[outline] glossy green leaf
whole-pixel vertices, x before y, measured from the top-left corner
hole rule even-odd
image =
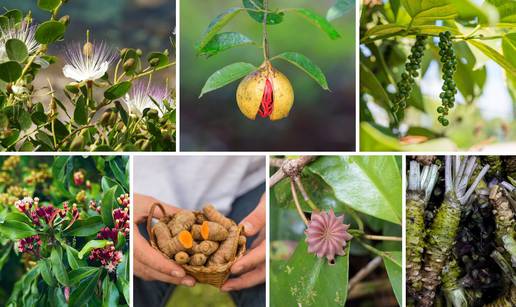
[[[73,116],[74,120],[77,124],[84,125],[88,123],[88,107],[85,99],[83,99],[79,98],[75,106],[74,114]]]
[[[420,26],[415,26],[411,28],[419,34],[434,35],[438,35],[442,32],[448,31],[453,35],[460,35],[462,34],[458,29],[444,26],[432,25],[418,25]]]
[[[2,216],[0,218],[0,223],[2,223],[5,221],[17,221],[30,225],[32,224],[32,220],[26,215],[18,212],[10,212],[4,215],[3,213]],[[7,205],[13,205],[11,204],[4,204]]]
[[[211,75],[206,82],[201,91],[199,98],[205,94],[211,91],[215,90],[233,82],[242,78],[257,69],[254,65],[247,63],[241,62],[237,62],[224,67]]]
[[[55,277],[60,284],[64,286],[68,286],[70,284],[69,281],[67,271],[64,265],[62,254],[62,249],[60,246],[56,246],[52,248],[52,249],[50,257],[50,262],[52,266],[52,270],[54,274]]]
[[[112,161],[109,161],[109,165],[117,181],[121,184],[125,191],[129,191],[129,179],[120,168],[118,163],[114,160],[110,160]]]
[[[390,113],[392,107],[392,103],[386,91],[380,82],[376,77],[374,73],[366,66],[360,63],[360,84],[364,89],[363,93],[367,92],[375,99],[375,103],[381,106]]]
[[[98,273],[101,269],[102,268],[94,267],[80,267],[69,272],[69,276],[70,284],[74,285],[77,284],[83,280],[94,274]]]
[[[9,83],[18,80],[20,77],[22,73],[22,68],[20,64],[18,62],[14,61],[6,61],[8,62],[1,63],[0,66],[0,78],[1,80]]]
[[[394,34],[401,32],[405,30],[405,27],[400,25],[394,24],[385,24],[381,25],[378,25],[373,27],[366,32],[363,36],[362,40],[373,37],[381,37],[385,35],[389,35]]]
[[[199,52],[199,54],[209,57],[217,54],[221,52],[232,48],[241,46],[254,44],[254,42],[246,36],[240,33],[236,32],[223,32],[215,35]]]
[[[115,201],[115,192],[117,187],[111,187],[108,191],[104,192],[104,194],[102,198],[101,207],[101,215],[103,223],[108,226],[112,226],[113,224],[113,216],[112,218],[113,205]]]
[[[94,274],[82,281],[70,295],[69,306],[86,306],[88,302],[93,296],[94,291],[101,274],[101,270],[98,270],[96,274]]]
[[[360,151],[397,151],[401,150],[401,146],[397,138],[386,134],[381,131],[375,127],[370,123],[364,122],[360,122]]]
[[[452,0],[450,1],[454,6],[458,12],[458,16],[462,19],[469,20],[479,20],[483,24],[495,24],[499,19],[499,15],[496,7],[492,5],[485,1],[481,3],[477,2],[473,0]]]
[[[20,112],[18,117],[18,121],[21,130],[26,130],[32,127],[32,121],[30,113],[29,113],[23,109],[20,109]]]
[[[411,25],[417,25],[433,23],[437,20],[451,19],[457,16],[457,12],[454,6],[450,2],[449,0],[401,0],[402,3],[408,13],[412,18]]]
[[[102,303],[102,307],[106,307],[117,306],[118,304],[119,297],[120,295],[115,283],[111,280],[109,276],[106,276],[103,281],[102,286],[102,296],[103,300]]]
[[[29,56],[27,47],[24,42],[18,39],[14,38],[7,40],[5,44],[5,50],[9,59],[16,62],[23,63],[27,58]]]
[[[335,4],[331,7],[330,8],[327,13],[326,18],[329,22],[343,16],[349,11],[354,8],[355,0],[336,0]]]
[[[263,23],[264,15],[264,1],[262,0],[243,0],[243,6],[248,9],[247,12],[249,16],[259,23]],[[275,25],[280,23],[283,21],[284,13],[282,12],[275,12],[270,10],[270,7],[267,16],[267,21],[266,21],[268,25]]]
[[[497,51],[484,43],[478,40],[468,40],[467,42],[472,46],[473,46],[489,57],[506,70],[509,75],[514,76],[516,75],[516,68],[513,64]]]
[[[104,93],[104,97],[109,100],[114,100],[122,97],[127,93],[128,93],[132,85],[130,81],[123,81],[108,88]]]
[[[401,224],[402,214],[401,210],[402,206],[401,195],[402,195],[401,184],[401,175],[394,156],[326,156],[318,159],[307,167],[320,176],[334,189],[336,197],[341,201],[357,211],[397,224]]]
[[[129,284],[126,278],[122,277],[121,277],[116,280],[117,286],[121,291],[127,303],[128,302],[130,301],[130,291]]]
[[[169,64],[169,57],[166,55],[162,53],[156,52],[154,52],[150,54],[147,59],[149,63],[154,62],[152,61],[157,61],[157,65],[156,63],[153,67],[156,68],[160,68],[165,66]]]
[[[48,117],[45,113],[45,111],[43,105],[40,103],[39,103],[35,105],[33,110],[31,116],[32,121],[37,125],[45,124],[48,119]]]
[[[8,238],[12,240],[16,240],[26,238],[37,234],[37,232],[34,228],[23,222],[15,220],[6,220],[0,224],[0,234],[3,236]]]
[[[66,245],[65,244],[65,249],[68,263],[70,267],[74,270],[86,265],[86,262],[82,260],[78,259],[78,251],[73,248],[73,247]]]
[[[504,56],[512,65],[512,66],[516,67],[516,56],[514,56],[516,53],[516,32],[505,34],[502,40],[502,48]]]
[[[319,84],[324,90],[329,90],[328,84],[325,76],[321,69],[305,56],[299,53],[295,52],[285,52],[273,57],[275,58],[282,59],[294,65],[299,68],[307,74]]]
[[[21,22],[23,17],[23,14],[20,10],[16,9],[12,9],[14,10],[9,10],[4,13],[3,16],[4,16],[10,20],[11,24],[15,24]]]
[[[61,1],[62,0],[38,0],[37,3],[38,7],[43,10],[51,12],[56,8],[58,7]]]
[[[307,245],[303,237],[299,242],[297,247],[294,253],[285,265],[281,267],[281,271],[276,274],[277,279],[273,286],[271,286],[271,306],[275,307],[286,306],[342,306],[346,303],[349,272],[349,252],[350,242],[346,247],[346,256],[336,256],[335,265],[330,265],[325,258],[321,259],[312,254],[309,254]]]
[[[100,228],[104,227],[105,225],[102,220],[101,216],[92,216],[85,219],[81,219],[76,221],[69,229],[64,232],[66,236],[73,236],[82,237],[94,235],[98,232]]]
[[[233,18],[240,12],[244,9],[237,7],[233,7],[223,12],[210,22],[208,27],[203,34],[201,40],[197,43],[196,48],[199,53],[223,27]]]
[[[78,257],[79,259],[83,259],[84,256],[90,253],[91,250],[98,248],[102,248],[110,244],[112,244],[113,243],[107,240],[90,240],[81,250],[80,252],[79,250]]]
[[[38,265],[43,279],[46,283],[48,285],[52,287],[56,286],[56,281],[52,274],[51,270],[50,261],[47,259],[42,259],[38,261]]]
[[[391,251],[387,252],[397,261],[395,263],[390,259],[386,257],[383,257],[384,264],[386,268],[389,279],[394,293],[399,305],[402,306],[403,297],[402,296],[402,269],[401,265],[402,261],[402,253],[397,251]]]
[[[298,13],[324,32],[332,39],[336,39],[342,37],[339,33],[331,23],[323,17],[318,14],[314,11],[309,9],[303,8],[299,8],[294,10],[294,12]]]
[[[49,44],[63,38],[66,28],[61,22],[57,21],[46,21],[38,26],[35,33],[35,38],[38,43],[43,44]]]

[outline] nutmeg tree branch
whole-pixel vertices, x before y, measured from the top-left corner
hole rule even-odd
[[[294,181],[291,177],[290,183],[292,196],[295,204],[296,209],[300,217],[303,221],[306,226],[308,226],[309,223],[302,209],[297,196],[297,192],[295,186]]]

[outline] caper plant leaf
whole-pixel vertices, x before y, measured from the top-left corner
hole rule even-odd
[[[210,76],[203,87],[200,94],[199,98],[205,94],[211,91],[215,90],[231,83],[242,78],[257,69],[254,65],[247,63],[242,62],[238,62],[226,66],[217,71]]]
[[[8,62],[1,63],[0,66],[0,78],[1,80],[9,83],[18,80],[22,73],[22,68],[20,64],[18,62],[14,61],[6,61]]]
[[[36,30],[35,34],[35,38],[38,43],[43,44],[49,44],[54,42],[63,38],[66,29],[65,25],[58,21],[54,21],[50,20],[52,21],[47,21],[39,25]]]
[[[18,39],[14,38],[6,41],[5,45],[5,49],[8,57],[10,60],[22,63],[26,60],[28,56],[28,52],[27,47],[24,42]]]
[[[38,0],[37,3],[38,7],[43,10],[51,12],[56,8],[58,7],[61,2],[61,0]]]
[[[329,90],[328,84],[325,76],[321,69],[316,65],[308,58],[300,53],[294,52],[285,52],[273,57],[284,60],[294,65],[299,68],[307,74],[319,84],[324,90]]]

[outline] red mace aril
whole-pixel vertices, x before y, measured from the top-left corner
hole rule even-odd
[[[292,107],[294,100],[294,95],[292,87],[287,77],[273,67],[269,61],[265,61],[257,71],[253,72],[244,78],[239,84],[236,95],[238,105],[241,112],[248,118],[254,120],[257,115],[264,118],[268,118],[271,120],[278,120],[286,117]]]

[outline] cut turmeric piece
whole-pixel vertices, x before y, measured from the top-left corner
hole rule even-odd
[[[208,204],[203,208],[203,212],[206,218],[210,221],[217,223],[221,225],[225,228],[228,229],[236,224],[230,219],[224,216],[223,214],[216,210],[214,206],[210,204]]]
[[[201,226],[200,230],[202,238],[205,240],[218,241],[224,241],[228,236],[228,231],[221,225],[217,223],[208,221],[205,221]]]
[[[176,263],[181,264],[185,264],[189,262],[190,261],[190,257],[186,252],[182,251],[175,254],[174,258],[176,262]]]

